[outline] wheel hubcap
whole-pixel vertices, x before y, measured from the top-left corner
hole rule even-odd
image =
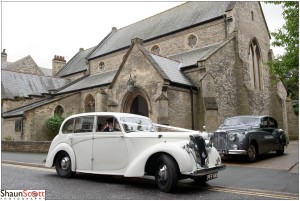
[[[166,165],[162,165],[162,167],[161,165],[158,171],[158,174],[159,180],[163,182],[167,181],[168,177],[167,176],[167,166]]]
[[[248,150],[248,154],[250,158],[254,158],[255,156],[255,150],[252,148],[254,147],[250,147]]]
[[[66,156],[62,158],[61,161],[61,168],[64,170],[68,170],[70,166],[70,161],[69,157]]]

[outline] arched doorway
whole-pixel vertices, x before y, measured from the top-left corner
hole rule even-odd
[[[149,101],[149,99],[147,95],[144,91],[139,89],[140,88],[134,88],[136,89],[132,92],[127,92],[124,97],[122,103],[122,108],[123,112],[128,113],[136,114],[141,115],[148,117],[150,117],[149,116],[151,112],[151,105]]]
[[[149,114],[147,101],[140,95],[137,95],[132,102],[130,108],[130,113],[135,114],[141,115],[143,116],[147,116],[148,118]]]

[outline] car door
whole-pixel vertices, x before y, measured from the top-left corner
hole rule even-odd
[[[122,131],[118,122],[116,118],[111,116],[97,116],[97,130],[94,134],[93,145],[93,171],[112,171],[119,170],[123,168],[127,165],[128,159],[128,151],[126,142]],[[105,125],[107,120],[113,118],[113,124],[114,128],[113,131],[105,131]]]
[[[274,143],[276,139],[273,134],[275,129],[275,128],[270,125],[270,122],[269,117],[264,117],[262,120],[261,128],[263,135],[263,145],[264,146],[260,147],[261,153],[264,152],[268,152],[274,150]]]
[[[76,117],[74,120],[74,132],[71,138],[72,146],[73,149],[75,154],[76,160],[76,171],[91,171],[92,169],[92,150],[94,122],[94,116],[90,115],[92,116],[84,116]]]

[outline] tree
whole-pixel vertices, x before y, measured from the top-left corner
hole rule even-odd
[[[277,5],[282,5],[283,9],[283,17],[286,23],[282,26],[283,27],[270,34],[274,37],[274,41],[272,43],[273,46],[281,47],[285,47],[285,54],[277,56],[269,63],[271,68],[272,73],[281,79],[287,89],[288,97],[292,100],[294,108],[295,113],[298,114],[299,112],[299,20],[299,1],[273,1],[265,3],[271,3]]]

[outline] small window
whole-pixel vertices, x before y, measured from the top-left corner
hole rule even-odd
[[[92,132],[93,130],[94,120],[94,116],[81,116],[83,117],[79,117],[75,118],[75,126],[74,133],[75,133]]]
[[[70,119],[66,122],[65,123],[63,126],[62,131],[62,133],[66,134],[71,133],[73,133],[74,129],[74,118]]]
[[[197,44],[197,38],[194,34],[190,34],[192,35],[189,35],[187,41],[188,39],[188,46],[192,48],[196,46]]]
[[[252,10],[251,12],[251,18],[253,22],[254,20],[254,14]]]
[[[105,67],[105,64],[102,60],[99,64],[100,71],[101,69],[103,71]]]
[[[58,105],[55,109],[54,114],[56,116],[62,116],[64,112],[64,110],[62,106]]]
[[[151,52],[155,54],[159,54],[160,52],[160,47],[158,45],[154,45],[151,49]]]
[[[15,123],[15,132],[21,132],[22,124],[22,120],[16,120]]]

